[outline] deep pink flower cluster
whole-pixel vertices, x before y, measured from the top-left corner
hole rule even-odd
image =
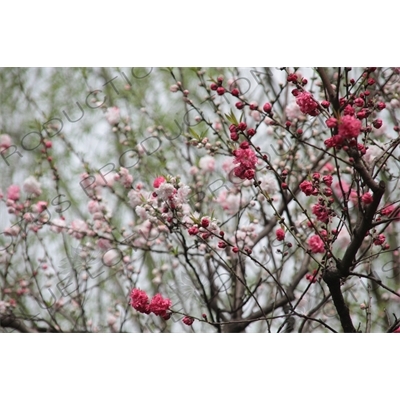
[[[316,283],[321,277],[319,276],[318,278],[318,270],[316,269],[315,268],[311,274],[309,273],[306,274],[306,279],[312,283]]]
[[[316,116],[320,113],[318,107],[319,107],[317,102],[315,101],[310,93],[305,91],[303,92],[299,92],[296,98],[296,102],[302,112],[311,116]]]
[[[348,139],[357,138],[360,133],[361,127],[362,126],[361,121],[360,121],[354,117],[349,115],[347,115],[342,117],[340,121],[339,120],[338,134],[344,138]]]
[[[326,122],[327,126],[331,128],[338,126],[338,132],[339,133],[324,141],[325,145],[329,148],[333,147],[337,148],[341,148],[345,140],[353,140],[357,138],[360,134],[362,125],[361,121],[356,118],[351,114],[347,114],[342,117],[338,121],[334,118],[329,118]]]
[[[314,191],[315,189],[312,183],[313,182],[307,181],[303,181],[299,186],[302,192],[308,196],[315,194]]]
[[[149,302],[149,298],[145,291],[135,288],[130,292],[130,305],[136,310],[142,313],[148,314],[153,313],[158,316],[160,316],[166,320],[170,318],[171,313],[168,311],[172,304],[170,299],[166,298],[163,298],[161,294],[156,294]]]
[[[313,253],[324,253],[325,251],[324,243],[320,237],[319,235],[314,235],[310,237],[308,241],[308,244],[310,248]]]
[[[254,178],[255,174],[255,168],[257,161],[256,155],[253,150],[249,148],[249,142],[242,142],[239,149],[234,150],[233,154],[235,158],[233,162],[235,164],[240,164],[234,168],[234,175],[242,179],[246,179],[250,180]]]
[[[189,326],[191,326],[193,324],[194,320],[193,318],[189,316],[185,316],[182,320],[183,323]]]
[[[385,241],[385,235],[381,234],[379,234],[374,240],[374,242],[373,240],[374,245],[382,245]]]
[[[283,241],[285,237],[285,231],[283,229],[279,228],[276,231],[276,237],[278,241]]]
[[[325,223],[328,222],[330,213],[329,209],[325,206],[319,203],[316,203],[312,208],[312,210],[313,214],[317,217],[317,221],[318,220]]]

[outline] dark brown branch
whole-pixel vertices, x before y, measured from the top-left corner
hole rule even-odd
[[[0,326],[4,328],[10,328],[18,331],[22,333],[32,333],[36,332],[36,331],[29,328],[21,321],[17,319],[14,315],[0,315]]]
[[[341,291],[340,284],[340,275],[334,266],[333,268],[327,268],[323,275],[323,279],[327,284],[340,319],[342,327],[345,333],[355,333],[356,331],[353,324],[351,319],[349,310],[344,300],[343,295]]]
[[[375,188],[373,197],[373,201],[367,208],[365,213],[362,217],[361,221],[357,227],[355,228],[353,238],[346,251],[341,262],[338,263],[338,269],[340,270],[343,277],[347,277],[348,276],[354,261],[357,253],[363,242],[368,231],[372,226],[372,221],[375,214],[378,208],[380,202],[385,190],[385,184],[382,180],[378,185],[378,189]]]
[[[331,83],[325,70],[323,67],[319,67],[318,66],[317,71],[327,92],[329,97],[329,101],[330,101],[335,111],[338,112],[340,107],[337,98],[336,93],[335,93]]]

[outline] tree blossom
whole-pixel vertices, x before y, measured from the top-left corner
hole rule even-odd
[[[40,184],[36,179],[35,177],[31,176],[24,181],[23,185],[23,189],[25,193],[30,194],[37,196],[40,196],[42,192],[41,189]]]
[[[172,305],[171,300],[167,298],[163,298],[161,294],[156,294],[152,299],[149,306],[149,310],[158,316],[165,317],[167,316],[167,312],[171,306]]]
[[[143,291],[139,289],[134,288],[131,292],[130,295],[130,305],[136,310],[142,313],[150,314],[149,305],[149,299],[146,293]]]
[[[118,107],[114,106],[115,107],[109,107],[106,112],[105,115],[106,118],[109,124],[113,126],[118,124],[120,121],[120,111]]]
[[[370,192],[366,192],[368,193],[363,194],[361,198],[362,202],[365,204],[371,204],[373,201],[373,197],[371,193]]]
[[[10,200],[16,201],[19,200],[20,196],[20,189],[18,185],[10,185],[7,191],[7,199]]]
[[[302,192],[308,196],[312,195],[314,192],[314,188],[313,184],[309,181],[303,181],[299,186]]]
[[[211,156],[207,155],[200,159],[199,164],[200,169],[207,172],[211,172],[215,171],[215,158]]]
[[[374,245],[382,245],[385,241],[386,237],[384,236],[386,235],[380,234],[374,239],[374,242],[373,240]]]
[[[5,150],[9,148],[12,144],[12,142],[11,137],[7,134],[3,134],[1,135],[0,136],[0,150]]]
[[[324,243],[320,237],[319,235],[314,235],[310,237],[308,241],[308,244],[310,248],[313,253],[324,253],[325,251]]]
[[[253,150],[249,148],[249,144],[247,142],[243,142],[240,146],[240,148],[233,151],[235,157],[234,164],[240,164],[234,168],[234,175],[242,179],[250,179],[254,178],[255,171],[255,167],[257,162],[257,157]]]
[[[348,115],[345,115],[340,119],[339,124],[338,132],[339,136],[340,136],[347,139],[357,138],[360,133],[361,127],[362,126],[361,121],[360,121],[352,116]]]
[[[182,322],[186,325],[191,326],[193,324],[194,320],[193,318],[189,316],[185,316],[182,320]]]
[[[159,188],[162,183],[166,182],[166,179],[162,176],[160,176],[156,178],[155,179],[153,183],[153,187],[157,189]]]
[[[283,229],[279,228],[276,231],[276,237],[278,241],[283,241],[285,237],[285,231]]]
[[[313,99],[312,95],[308,92],[304,91],[299,93],[296,98],[296,102],[297,104],[300,108],[301,112],[305,114],[309,114],[311,116],[317,116],[319,113],[318,107],[319,107],[317,102]]]
[[[328,222],[330,213],[328,208],[325,206],[319,203],[317,203],[312,207],[312,211],[315,216],[316,214],[317,220],[318,220],[325,223]]]

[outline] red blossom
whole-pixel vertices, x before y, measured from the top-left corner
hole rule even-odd
[[[338,132],[341,137],[348,139],[357,138],[360,133],[361,127],[361,122],[355,118],[349,115],[345,115],[347,116],[342,117],[340,121],[339,122],[339,127]]]
[[[374,240],[374,242],[373,240],[374,245],[382,245],[384,242],[386,238],[385,235],[381,234],[379,234]]]
[[[302,192],[308,196],[312,195],[314,192],[314,187],[312,183],[308,181],[303,181],[299,186]]]
[[[130,297],[130,305],[136,310],[142,313],[150,314],[149,305],[149,299],[147,294],[143,291],[139,289],[134,288],[131,292]]]
[[[362,195],[361,199],[363,203],[367,204],[371,204],[373,201],[373,197],[371,193],[368,192],[363,195]]]
[[[149,310],[158,316],[165,317],[168,315],[167,311],[168,311],[172,304],[170,299],[166,298],[164,299],[161,294],[157,293],[152,299],[149,306]]]
[[[256,155],[252,149],[248,148],[242,148],[247,146],[243,144],[248,142],[243,142],[240,147],[240,148],[235,150],[233,154],[234,154],[235,158],[233,162],[235,164],[240,164],[234,168],[234,175],[242,179],[253,179],[255,172],[255,168],[257,161]]]
[[[300,109],[304,114],[308,114],[311,116],[317,116],[319,113],[318,107],[318,103],[313,99],[312,95],[308,92],[301,92],[297,95],[296,100],[296,102]]]
[[[182,320],[182,322],[186,325],[191,326],[193,324],[194,320],[193,318],[189,316],[185,316]]]
[[[315,216],[316,214],[317,220],[318,220],[325,223],[328,222],[329,218],[329,209],[327,209],[327,207],[317,203],[312,207],[312,211]]]
[[[285,231],[282,229],[280,228],[276,230],[276,237],[278,241],[283,241],[285,237]]]

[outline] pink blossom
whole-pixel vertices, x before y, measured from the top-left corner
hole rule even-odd
[[[313,253],[324,253],[325,251],[324,243],[320,237],[318,236],[320,235],[314,235],[310,237],[308,241],[308,244],[310,248]]]
[[[74,220],[71,224],[71,229],[69,233],[75,238],[77,239],[81,239],[87,234],[88,228],[87,224],[84,221],[80,220]]]
[[[122,167],[121,166],[119,174],[122,179],[121,180],[121,181],[125,188],[129,188],[131,187],[133,182],[133,178],[129,173],[129,172],[126,168]]]
[[[306,275],[306,279],[310,281],[312,283],[316,283],[318,280],[318,276],[317,278],[318,272],[318,270],[314,269],[312,273],[313,274],[307,273]]]
[[[7,199],[15,201],[19,200],[20,196],[20,189],[18,185],[12,185],[8,188],[7,193]]]
[[[312,211],[315,216],[316,214],[317,220],[318,220],[325,223],[328,222],[329,218],[329,209],[327,209],[327,207],[319,203],[317,203],[312,207]]]
[[[200,169],[201,169],[207,172],[211,172],[215,171],[215,158],[211,156],[207,155],[203,157],[202,157],[199,162]]]
[[[308,196],[312,195],[314,192],[314,188],[313,184],[309,181],[303,181],[299,186],[302,192]]]
[[[371,204],[373,201],[373,197],[371,193],[368,192],[363,195],[362,195],[361,199],[364,204]]]
[[[150,314],[149,305],[149,299],[147,294],[143,291],[139,289],[134,288],[131,292],[130,295],[130,305],[136,310],[142,313]]]
[[[324,175],[322,179],[323,181],[326,186],[331,187],[333,180],[332,176],[330,175],[326,175],[325,177]]]
[[[45,210],[47,209],[47,202],[43,201],[39,201],[35,206],[35,210],[33,211],[40,213],[41,213]]]
[[[315,116],[319,114],[318,105],[318,103],[313,99],[311,94],[308,92],[301,92],[297,95],[296,100],[296,102],[300,108],[300,109],[304,114],[308,114],[311,116]]]
[[[326,119],[326,124],[328,128],[333,128],[337,126],[337,119],[332,117],[327,120]]]
[[[60,233],[66,225],[65,220],[61,219],[55,219],[52,221],[51,230],[56,233]]]
[[[120,259],[120,255],[118,251],[115,249],[110,249],[104,254],[102,258],[104,265],[110,267],[118,263]]]
[[[393,212],[395,208],[394,205],[389,205],[387,206],[386,206],[382,209],[380,213],[381,213],[381,215],[385,216],[389,216]]]
[[[189,316],[185,316],[182,320],[182,322],[186,325],[191,326],[193,324],[194,320],[193,318]]]
[[[12,144],[12,142],[11,137],[7,134],[3,134],[1,135],[0,136],[0,150],[5,150],[9,148]]]
[[[42,192],[40,186],[40,184],[35,177],[31,176],[24,181],[23,185],[23,189],[25,193],[30,194],[37,196],[40,196]]]
[[[112,125],[113,126],[118,124],[120,120],[120,111],[118,107],[114,106],[107,109],[105,116],[110,125]]]
[[[153,187],[157,189],[158,188],[159,188],[162,183],[166,182],[166,179],[162,176],[160,176],[156,178],[155,179],[153,183]]]
[[[234,175],[242,179],[249,179],[249,180],[253,178],[255,173],[255,168],[257,161],[256,155],[253,150],[249,148],[247,142],[243,142],[239,149],[234,150],[233,154],[235,155],[234,164],[240,164],[234,168]]]
[[[150,312],[153,312],[155,315],[163,317],[167,316],[167,312],[171,306],[172,304],[171,300],[167,298],[164,299],[161,294],[156,294],[152,299],[150,303],[149,308]]]
[[[382,245],[384,242],[386,238],[385,239],[385,235],[381,234],[379,234],[374,240],[374,242],[373,240],[374,245]]]
[[[278,241],[283,241],[285,237],[285,231],[282,229],[280,228],[276,230],[276,236]]]
[[[339,127],[338,132],[341,137],[348,139],[357,138],[360,133],[361,128],[362,124],[359,120],[349,115],[344,115],[339,122]]]

